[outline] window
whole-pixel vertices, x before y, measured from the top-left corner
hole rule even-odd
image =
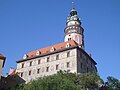
[[[67,57],[70,57],[70,52],[67,52]]]
[[[38,69],[37,70],[37,74],[41,73],[40,72],[40,68]]]
[[[67,68],[71,67],[70,66],[70,62],[67,62]]]
[[[87,56],[86,58],[86,62],[88,65],[88,60],[89,60]]]
[[[59,55],[56,55],[56,60],[59,60]]]
[[[82,58],[82,53],[80,51],[80,58]]]
[[[89,72],[89,68],[87,66],[87,72]]]
[[[20,68],[24,68],[24,63],[22,63],[22,67]]]
[[[91,63],[91,68],[93,65],[92,64],[92,60]]]
[[[39,52],[38,50],[36,53],[37,56],[41,54],[40,50]]]
[[[66,48],[70,47],[72,45],[68,43],[66,44]]]
[[[53,46],[50,50],[51,52],[55,51],[55,48]]]
[[[70,38],[68,38],[68,41],[72,39]]]
[[[31,75],[31,69],[29,72],[29,75]]]
[[[23,57],[23,59],[26,59],[28,56],[26,53]]]
[[[57,63],[56,68],[57,71],[59,69],[59,65]]]
[[[32,66],[32,61],[30,61],[30,66]]]
[[[38,62],[39,65],[41,63],[41,59],[39,59]]]
[[[49,57],[47,57],[47,62],[49,62]]]
[[[23,77],[23,72],[21,72],[20,76]]]
[[[46,67],[46,72],[50,71],[49,70],[49,67]]]
[[[81,70],[83,68],[83,64],[81,62]]]

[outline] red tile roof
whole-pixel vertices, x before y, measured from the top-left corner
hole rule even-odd
[[[0,52],[0,59],[5,59],[7,57],[3,56]]]
[[[51,53],[51,48],[55,49],[54,50],[53,52],[65,49],[67,44],[67,42],[70,46],[71,47],[76,46],[80,46],[73,40],[68,40],[70,41],[60,43],[50,46],[43,48],[41,48],[37,50],[32,51],[25,55],[28,57],[25,59],[31,58],[38,56],[40,56],[46,54]],[[41,52],[40,53],[39,55],[36,55],[37,51]],[[24,59],[20,59],[22,60],[18,60],[20,61],[24,60]],[[69,47],[68,46],[68,48],[69,48]]]
[[[16,70],[15,70],[9,75],[12,76],[16,74]]]

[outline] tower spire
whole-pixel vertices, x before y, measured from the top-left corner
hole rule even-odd
[[[72,9],[70,13],[71,16],[77,15],[77,11],[76,11],[74,6],[74,2],[72,2]]]
[[[72,2],[72,9],[76,9],[74,7],[74,2]]]

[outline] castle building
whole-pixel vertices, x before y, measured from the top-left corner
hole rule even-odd
[[[59,43],[54,45],[43,48],[41,48],[37,50],[32,51],[24,55],[23,58],[17,61],[17,67],[16,71],[22,79],[26,81],[26,83],[30,81],[30,80],[37,79],[37,78],[45,76],[54,74],[58,72],[60,70],[64,70],[68,71],[68,70],[73,73],[82,73],[93,72],[97,72],[96,64],[97,64],[89,54],[85,51],[84,46],[84,30],[81,26],[81,22],[77,15],[77,12],[73,6],[72,9],[70,12],[70,16],[67,17],[67,20],[66,27],[64,30],[65,33],[64,42]]]
[[[4,66],[5,61],[6,57],[1,54],[0,55],[0,78],[1,80],[2,73],[2,69]]]

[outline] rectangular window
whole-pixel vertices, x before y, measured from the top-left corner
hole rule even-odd
[[[37,74],[41,73],[40,72],[40,68],[38,69],[37,70]]]
[[[48,57],[47,57],[47,61],[48,63],[50,58]]]
[[[29,75],[31,75],[31,69],[29,72]]]
[[[59,60],[59,55],[56,55],[56,60]]]
[[[89,60],[87,56],[86,57],[86,62],[88,65],[88,60]]]
[[[20,76],[23,77],[23,72],[21,72]]]
[[[30,66],[32,66],[32,61],[30,61]]]
[[[23,62],[21,68],[24,68],[24,64]]]
[[[59,65],[57,63],[56,68],[57,71],[59,69]]]
[[[70,52],[67,52],[67,57],[70,57]]]
[[[41,63],[41,59],[39,59],[38,62],[39,65]]]
[[[70,66],[70,62],[67,62],[67,68],[71,67]]]
[[[87,66],[87,74],[89,72],[89,68]]]
[[[81,70],[83,68],[83,64],[81,62]]]
[[[49,67],[46,67],[46,72],[50,71],[49,70]]]
[[[92,60],[91,62],[91,68],[92,66]]]
[[[80,53],[80,58],[82,58],[82,53]]]

